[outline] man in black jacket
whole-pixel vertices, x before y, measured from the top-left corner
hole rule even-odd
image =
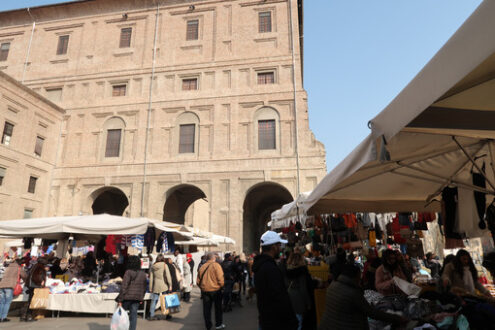
[[[279,256],[282,243],[287,243],[287,240],[282,240],[278,234],[272,231],[266,231],[261,238],[262,255],[255,257],[253,267],[254,277],[254,281],[257,297],[257,304],[259,315],[259,325],[262,330],[276,330],[281,329],[288,330],[297,329],[298,322],[292,307],[283,276],[275,261]]]

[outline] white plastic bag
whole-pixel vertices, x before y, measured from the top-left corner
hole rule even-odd
[[[110,329],[113,330],[128,330],[130,325],[129,318],[127,313],[122,307],[118,307],[114,314],[113,313]]]
[[[413,295],[418,297],[421,292],[422,288],[414,284],[408,282],[394,275],[393,279],[397,287],[407,295],[409,296]]]

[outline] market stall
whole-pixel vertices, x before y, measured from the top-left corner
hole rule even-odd
[[[218,243],[206,239],[198,240],[190,230],[186,230],[184,226],[145,218],[134,219],[104,214],[99,215],[43,218],[4,221],[0,222],[0,235],[4,237],[20,238],[9,243],[12,247],[20,245],[26,247],[28,252],[33,252],[34,244],[56,246],[55,250],[60,259],[66,258],[69,249],[75,250],[79,246],[86,246],[88,252],[99,254],[96,250],[105,247],[105,252],[112,246],[115,251],[106,252],[115,256],[115,262],[124,262],[124,258],[128,253],[139,254],[146,248],[148,255],[154,251],[167,253],[174,250],[174,241],[190,242],[196,244],[207,241],[213,245]],[[78,273],[75,269],[83,264],[83,258],[73,255],[74,267],[63,275],[47,280],[46,286],[50,291],[47,304],[44,309],[58,312],[63,311],[87,313],[114,313],[116,306],[115,299],[120,289],[121,277],[110,279],[99,276],[101,269],[100,264],[96,269],[96,277],[84,275],[80,278],[72,277]],[[17,297],[13,302],[20,302],[27,301],[27,295],[23,294]],[[149,293],[145,297],[145,303],[141,311],[144,317],[147,302],[150,298]]]
[[[376,224],[379,216],[384,218],[392,217],[383,223],[389,226],[393,241],[384,243],[390,246],[397,237],[403,239],[401,231],[420,232],[428,229],[427,224],[441,218],[446,249],[464,246],[462,239],[485,236],[488,230],[495,234],[495,218],[491,212],[495,207],[495,99],[493,89],[495,82],[495,40],[490,36],[495,27],[495,2],[485,1],[399,95],[379,114],[368,123],[371,133],[335,168],[325,177],[305,199],[296,204],[300,212],[320,218],[324,224],[320,228],[333,229],[331,224],[352,227],[360,211],[363,217],[373,216]],[[405,316],[416,319],[433,313],[419,307],[424,301],[403,301],[400,310],[419,311]],[[295,204],[288,204],[281,209],[293,209]],[[369,232],[376,233],[371,226]],[[414,227],[418,222],[422,227]],[[381,297],[377,300],[387,301]]]

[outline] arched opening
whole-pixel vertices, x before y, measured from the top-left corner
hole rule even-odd
[[[192,185],[183,184],[172,188],[167,192],[163,215],[163,220],[166,221],[193,226],[205,230],[209,230],[209,206],[204,192],[200,189]]]
[[[251,253],[259,250],[259,240],[264,231],[266,231],[267,225],[271,218],[271,213],[287,203],[294,201],[291,193],[284,187],[276,183],[267,182],[259,184],[250,189],[245,198],[243,206],[243,248],[246,253]]]
[[[92,208],[93,214],[101,214],[105,213],[113,215],[122,216],[129,204],[128,198],[120,189],[112,187],[105,187],[96,191],[92,194],[93,200]]]

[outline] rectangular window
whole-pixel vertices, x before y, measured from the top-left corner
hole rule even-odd
[[[186,124],[184,125],[180,125],[180,136],[179,149],[179,153],[194,153],[195,135],[195,124]]]
[[[36,183],[38,178],[32,176],[31,175],[29,179],[28,192],[31,193],[35,194]]]
[[[61,101],[62,97],[62,88],[49,88],[51,89],[46,89],[46,98],[53,102],[57,102]]]
[[[105,157],[119,157],[120,153],[121,131],[121,129],[111,129],[107,131],[107,141],[106,146]]]
[[[260,12],[259,15],[259,32],[262,33],[272,32],[272,28],[271,13],[270,11],[266,12]]]
[[[259,150],[267,150],[276,149],[276,129],[275,120],[258,120],[258,146]]]
[[[263,84],[273,84],[275,83],[274,72],[261,72],[257,74],[258,78],[258,84],[262,85]]]
[[[187,29],[186,40],[198,40],[199,36],[199,20],[189,20],[191,21],[187,21]]]
[[[3,183],[3,181],[6,173],[6,169],[2,167],[0,167],[0,187]]]
[[[193,90],[197,90],[198,88],[198,79],[196,78],[190,78],[186,79],[183,79],[182,82],[182,90],[186,91]]]
[[[44,141],[44,138],[37,136],[36,140],[35,149],[34,151],[35,155],[40,156],[41,156],[42,152],[43,145]]]
[[[14,125],[8,122],[5,122],[4,127],[1,144],[8,145],[10,144],[13,133],[13,131]]]
[[[69,35],[65,35],[63,36],[59,36],[57,51],[57,55],[63,55],[67,54],[69,39]]]
[[[0,46],[0,61],[5,61],[7,60],[10,48],[10,43],[2,43]]]
[[[114,85],[113,87],[112,96],[114,97],[125,96],[126,94],[126,87],[128,87],[124,84],[122,85]]]
[[[119,47],[122,48],[127,48],[131,46],[131,40],[132,32],[132,28],[123,28],[122,30],[121,28],[120,43]]]
[[[28,219],[32,218],[33,212],[33,210],[31,209],[24,209],[24,219]]]

